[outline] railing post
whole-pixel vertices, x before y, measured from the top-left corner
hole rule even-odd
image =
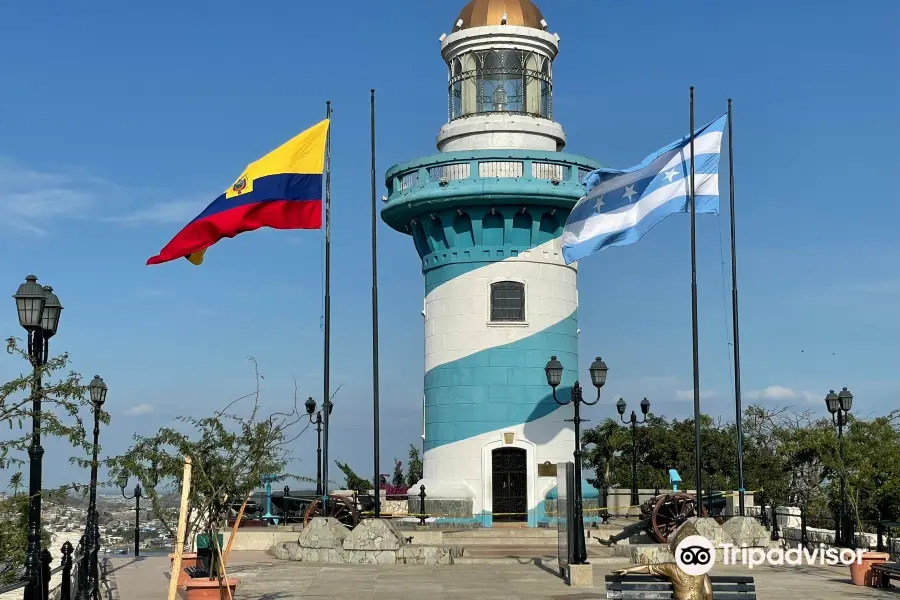
[[[884,552],[883,536],[884,532],[884,526],[880,520],[877,524],[877,552]]]
[[[762,527],[769,527],[768,517],[767,506],[765,497],[761,498],[760,515],[760,519]]]
[[[842,508],[839,507],[835,512],[834,518],[835,528],[835,535],[834,544],[837,548],[843,545],[842,535],[843,537],[842,525],[842,521],[843,517],[842,512]]]
[[[609,490],[605,481],[601,486],[600,494],[601,494],[600,502],[602,522],[604,524],[609,524],[608,498],[608,494]]]
[[[807,510],[805,504],[801,504],[800,507],[801,540],[801,543],[804,548],[808,548],[807,514],[806,512]]]
[[[420,517],[420,525],[424,526],[426,517],[425,514],[425,505],[426,493],[424,485],[420,485],[420,492],[419,494],[420,504],[419,508],[420,512],[419,519]]]
[[[41,569],[41,583],[40,587],[42,596],[41,595],[41,600],[48,600],[49,596],[49,585],[51,569],[50,565],[52,562],[52,556],[47,548],[46,548],[41,551],[40,557]]]
[[[73,561],[72,558],[73,548],[70,542],[66,540],[61,549],[62,554],[61,561],[62,570],[61,575],[60,600],[71,600],[72,596],[71,589],[71,578]]]
[[[773,500],[771,507],[772,520],[771,537],[771,541],[778,541],[780,538],[778,526],[777,515],[777,506]]]

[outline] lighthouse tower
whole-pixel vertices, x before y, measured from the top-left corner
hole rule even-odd
[[[584,192],[582,176],[599,165],[587,158],[563,153],[566,137],[562,126],[553,120],[552,74],[560,40],[531,0],[473,0],[463,8],[448,34],[441,35],[441,54],[448,70],[448,121],[437,134],[437,154],[396,165],[386,173],[388,197],[381,216],[391,228],[411,236],[422,263],[424,279],[425,429],[424,479],[409,492],[418,493],[420,484],[426,486],[426,512],[445,522],[479,522],[487,527],[498,521],[519,521],[535,527],[545,520],[545,499],[555,497],[555,463],[573,460],[574,440],[572,405],[561,407],[554,401],[543,370],[551,356],[557,356],[566,368],[556,396],[565,401],[577,376],[578,344],[576,265],[565,265],[559,242],[568,213]],[[586,499],[597,492],[586,485]]]

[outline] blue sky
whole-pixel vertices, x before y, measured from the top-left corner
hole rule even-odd
[[[4,83],[0,108],[0,278],[10,293],[31,271],[56,289],[66,309],[52,349],[71,352],[76,370],[105,377],[113,425],[102,432],[103,455],[124,451],[134,433],[149,434],[178,414],[206,414],[255,388],[251,356],[261,365],[263,405],[274,412],[290,404],[295,378],[301,403],[310,394],[321,400],[322,233],[257,231],[211,248],[199,269],[183,261],[147,269],[143,263],[229,184],[246,164],[323,117],[325,99],[333,100],[333,387],[340,386],[333,415],[332,457],[348,461],[364,476],[371,472],[371,377],[368,89],[378,89],[378,170],[434,151],[435,134],[447,118],[446,75],[437,38],[449,30],[464,0],[325,3],[223,1],[215,3],[4,3],[0,13],[9,26],[0,40],[0,68]],[[688,130],[688,86],[696,86],[698,123],[722,114],[730,95],[734,102],[743,383],[747,400],[821,410],[827,389],[847,385],[856,395],[855,412],[870,416],[900,407],[896,341],[900,336],[900,214],[894,186],[900,81],[895,75],[900,7],[887,0],[850,6],[842,2],[694,2],[676,7],[655,2],[543,1],[541,7],[562,48],[554,70],[554,118],[565,126],[570,150],[618,167],[628,167]],[[675,215],[631,247],[611,249],[580,264],[581,372],[598,353],[611,365],[603,402],[586,415],[595,422],[613,414],[618,394],[634,406],[648,395],[657,414],[689,418],[691,379],[689,220]],[[379,223],[383,472],[413,444],[420,444],[423,358],[421,269],[411,240]],[[705,413],[732,414],[729,335],[728,218],[698,218],[701,384]],[[46,484],[83,477],[69,470],[61,444],[48,443]],[[296,444],[292,472],[313,476],[315,436],[308,431]],[[0,316],[2,335],[20,335],[11,298]],[[8,381],[23,365],[0,357],[0,376]]]

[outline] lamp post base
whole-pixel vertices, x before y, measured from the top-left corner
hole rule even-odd
[[[590,588],[594,587],[593,580],[593,573],[592,566],[587,562],[582,564],[570,564],[567,569],[568,573],[567,582],[570,587],[579,588]]]

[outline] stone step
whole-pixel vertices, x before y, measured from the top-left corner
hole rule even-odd
[[[445,531],[442,537],[453,540],[486,538],[493,539],[519,539],[523,538],[536,539],[558,539],[558,530],[554,528],[481,528],[467,530]],[[622,532],[622,527],[613,525],[607,525],[594,528],[586,529],[586,532],[590,532],[592,537],[602,536],[603,538]]]
[[[454,564],[459,565],[531,565],[548,567],[553,569],[558,570],[558,564],[556,556],[502,556],[498,557],[482,556],[465,556],[454,559]],[[588,557],[588,563],[594,565],[609,565],[628,564],[629,560],[619,557]]]

